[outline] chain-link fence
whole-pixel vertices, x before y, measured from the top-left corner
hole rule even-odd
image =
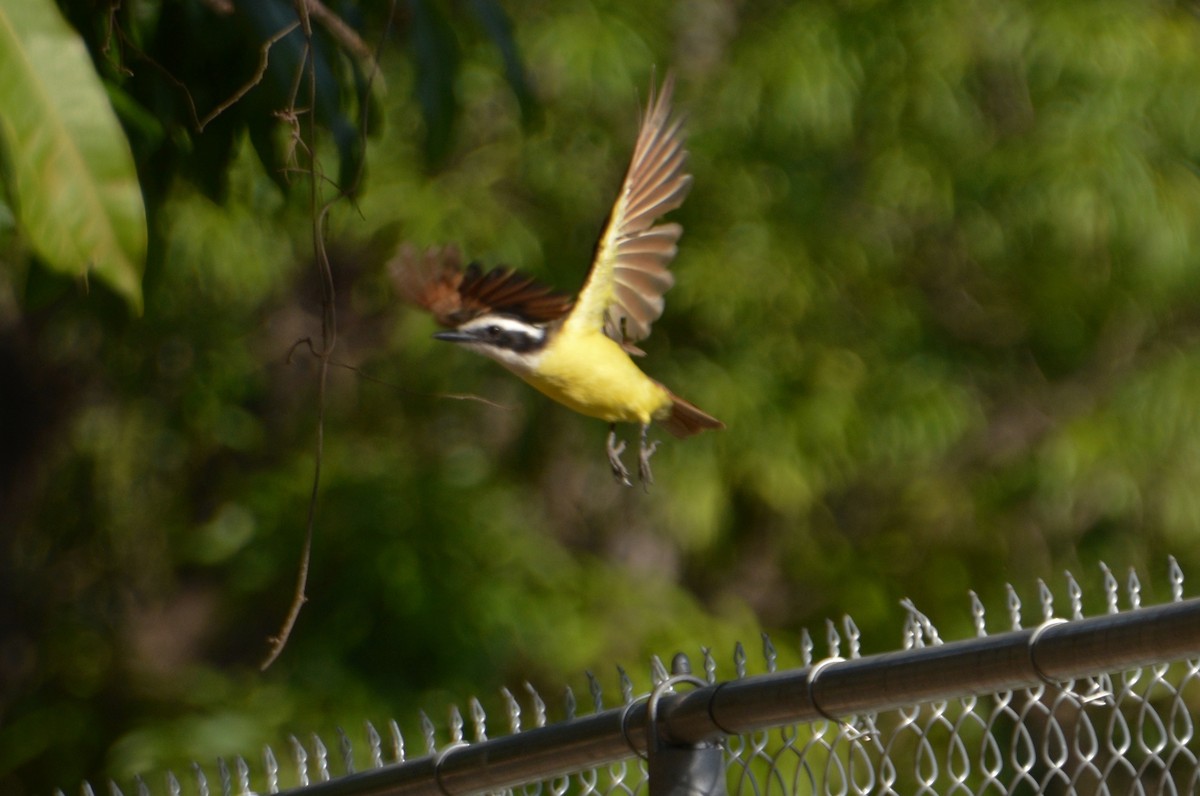
[[[1005,632],[988,633],[982,603],[971,594],[975,638],[944,643],[930,619],[907,602],[903,649],[880,655],[861,656],[857,629],[849,619],[827,628],[828,656],[817,660],[811,638],[802,637],[802,667],[780,671],[771,639],[763,636],[764,673],[750,674],[745,648],[735,649],[732,677],[722,679],[715,656],[703,649],[695,675],[686,656],[676,655],[670,671],[656,658],[652,663],[652,693],[636,697],[631,679],[621,672],[620,706],[608,707],[598,681],[589,675],[591,712],[578,716],[575,694],[566,690],[563,721],[548,724],[546,702],[530,687],[521,699],[504,690],[506,734],[489,739],[488,719],[478,700],[471,700],[466,716],[452,708],[448,738],[440,738],[433,722],[422,715],[421,751],[413,757],[395,721],[382,733],[368,723],[365,750],[355,751],[344,733],[333,750],[320,738],[292,739],[285,763],[268,747],[259,771],[242,759],[208,772],[196,765],[187,777],[164,775],[165,793],[204,796],[286,792],[314,796],[361,794],[462,794],[502,791],[536,795],[729,794],[750,796],[818,794],[1200,793],[1194,716],[1200,715],[1200,599],[1183,599],[1183,573],[1170,561],[1171,602],[1146,608],[1135,574],[1123,589],[1110,571],[1104,570],[1105,613],[1085,618],[1081,588],[1069,574],[1066,608],[1060,612],[1050,589],[1041,583],[1032,623],[1013,589],[1009,589]],[[139,779],[139,795],[153,791]]]

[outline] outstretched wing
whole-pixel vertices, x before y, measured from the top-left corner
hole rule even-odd
[[[567,323],[585,328],[603,327],[604,333],[634,353],[641,353],[631,344],[650,335],[652,323],[660,317],[664,308],[663,294],[675,283],[668,266],[675,255],[682,227],[675,223],[653,225],[660,216],[682,204],[693,179],[684,170],[688,155],[681,142],[681,120],[672,119],[670,104],[674,80],[669,74],[656,98],[652,91],[639,132],[633,156],[619,195],[597,246],[591,271]]]
[[[461,255],[455,246],[431,247],[422,254],[409,244],[404,244],[389,264],[389,269],[398,292],[406,299],[430,312],[439,324],[453,328],[481,315],[492,312],[510,314],[532,323],[546,323],[563,317],[571,311],[572,299],[513,270],[499,267],[485,273],[478,264],[471,264],[464,270],[461,265]]]

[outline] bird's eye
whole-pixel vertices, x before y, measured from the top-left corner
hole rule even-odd
[[[500,337],[502,332],[501,327],[497,325],[492,325],[487,327],[486,332],[489,338],[495,339]]]

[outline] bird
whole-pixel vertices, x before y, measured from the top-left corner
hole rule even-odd
[[[676,255],[682,228],[678,223],[655,223],[666,213],[679,207],[692,186],[681,130],[683,122],[671,112],[674,79],[669,73],[657,94],[652,83],[629,167],[594,252],[590,272],[575,299],[512,269],[499,266],[487,271],[477,262],[462,267],[462,256],[456,246],[431,247],[420,253],[410,242],[402,245],[389,266],[400,295],[432,314],[446,330],[432,336],[491,358],[552,399],[577,412],[609,423],[606,451],[612,475],[619,484],[632,487],[631,473],[621,459],[627,444],[617,438],[617,423],[634,423],[641,426],[637,476],[644,488],[653,483],[650,460],[660,444],[647,438],[652,422],[679,438],[726,425],[644,373],[631,358],[645,354],[636,344],[646,338],[665,308],[664,295],[675,281],[668,267]]]

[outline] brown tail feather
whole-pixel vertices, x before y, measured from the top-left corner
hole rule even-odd
[[[694,405],[672,393],[671,397],[673,402],[669,416],[659,422],[662,427],[677,438],[684,438],[707,429],[725,429],[725,424],[706,413]]]

